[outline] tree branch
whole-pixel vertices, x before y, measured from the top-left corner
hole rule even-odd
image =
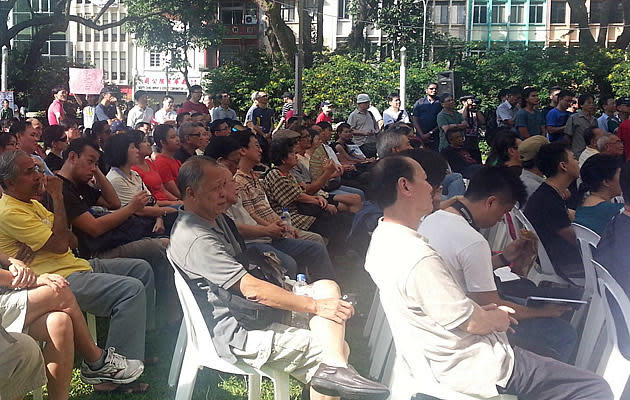
[[[19,32],[30,27],[36,26],[40,26],[53,24],[57,21],[59,17],[52,15],[47,16],[37,16],[31,19],[15,24],[11,28],[7,30],[6,41],[13,39]]]
[[[97,24],[94,20],[88,19],[75,15],[68,15],[67,18],[70,21],[78,23],[95,30],[100,31],[109,29],[120,26],[128,22],[138,21],[148,17],[163,14],[160,12],[156,12],[141,16],[127,16],[121,20],[102,25]]]
[[[94,22],[98,21],[98,20],[109,8],[116,0],[108,0],[107,2],[98,12],[92,19]]]

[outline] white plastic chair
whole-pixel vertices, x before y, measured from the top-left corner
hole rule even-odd
[[[555,270],[540,238],[538,241],[538,249],[537,249],[539,264],[534,264],[534,268],[531,269],[528,278],[531,280],[537,285],[542,281],[548,281],[561,284],[575,283],[573,282],[569,282],[558,275]],[[533,226],[520,209],[514,207],[510,212],[511,215],[517,229],[517,231],[523,228],[528,230],[538,237]]]
[[[622,394],[630,376],[630,361],[620,352],[617,333],[617,329],[620,328],[626,332],[630,332],[630,300],[623,289],[603,266],[595,261],[593,262],[597,275],[597,279],[602,300],[602,305],[605,311],[606,340],[596,372],[606,380],[610,386],[616,400],[621,399]],[[613,316],[610,304],[611,302],[616,303],[621,311],[622,318],[616,320]]]
[[[588,300],[596,289],[597,285],[597,279],[594,268],[592,264],[593,255],[592,254],[592,248],[596,248],[600,240],[600,236],[595,232],[590,229],[579,224],[573,223],[572,226],[575,232],[580,247],[585,274],[585,276],[583,300]]]
[[[228,373],[248,376],[248,400],[257,400],[261,399],[261,389],[262,375],[270,378],[274,384],[274,400],[289,400],[289,375],[284,372],[267,368],[257,369],[244,365],[234,365],[220,358],[217,353],[200,309],[187,283],[176,268],[174,268],[175,285],[184,315],[184,322],[180,330],[180,334],[184,329],[186,333],[186,342],[178,340],[178,347],[175,351],[172,366],[181,365],[175,400],[190,400],[192,396],[197,374],[199,368],[207,367],[219,371]],[[169,377],[169,381],[176,373],[172,368]],[[176,356],[180,358],[183,353],[181,362],[175,360]]]

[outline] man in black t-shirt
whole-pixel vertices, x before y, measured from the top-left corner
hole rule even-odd
[[[568,209],[565,200],[569,193],[568,188],[579,176],[579,164],[574,154],[564,143],[556,142],[542,146],[536,156],[536,164],[540,170],[547,178],[528,200],[524,213],[535,229],[555,269],[569,277],[584,277],[584,272],[575,233],[571,225],[572,218],[574,211]]]
[[[461,173],[463,177],[469,179],[482,167],[472,155],[469,151],[464,148],[464,140],[465,142],[463,131],[450,131],[446,134],[446,138],[449,145],[440,152],[447,160],[453,172]]]
[[[169,242],[165,239],[144,237],[138,240],[136,235],[127,239],[125,235],[132,233],[119,228],[137,214],[142,214],[149,199],[149,194],[144,192],[138,194],[123,208],[112,185],[97,167],[99,155],[96,145],[87,139],[74,139],[64,154],[64,164],[58,175],[63,181],[63,196],[68,221],[78,239],[80,253],[83,257],[116,258],[131,258],[142,259],[148,262],[154,271],[157,294],[173,308],[169,310],[169,317],[174,320],[178,318],[177,302],[170,264],[166,256],[166,247]],[[95,205],[114,211],[98,217],[93,216],[92,209]],[[154,321],[148,319],[147,326],[151,328]],[[96,188],[88,184],[94,178]],[[115,246],[110,245],[113,240],[117,241]],[[142,223],[138,218],[133,224]],[[147,236],[152,233],[149,225]],[[138,226],[132,226],[130,230],[135,230]],[[117,228],[119,232],[112,234]]]

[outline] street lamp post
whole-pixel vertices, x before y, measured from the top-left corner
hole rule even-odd
[[[402,47],[400,50],[400,69],[399,92],[399,96],[401,103],[400,109],[405,110],[406,90],[406,47]]]
[[[422,41],[422,47],[421,64],[421,68],[424,68],[425,64],[425,53],[426,33],[427,11],[427,4],[428,0],[422,0],[423,2],[423,20]]]

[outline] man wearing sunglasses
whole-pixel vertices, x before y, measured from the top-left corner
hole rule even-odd
[[[190,90],[187,101],[183,103],[182,107],[178,110],[178,114],[185,113],[198,113],[209,114],[209,111],[206,105],[201,102],[201,99],[203,95],[203,88],[199,85],[191,85]]]
[[[200,147],[201,137],[206,131],[203,122],[191,122],[183,124],[178,130],[181,144],[179,149],[174,153],[173,157],[183,163],[194,154],[196,150]]]

